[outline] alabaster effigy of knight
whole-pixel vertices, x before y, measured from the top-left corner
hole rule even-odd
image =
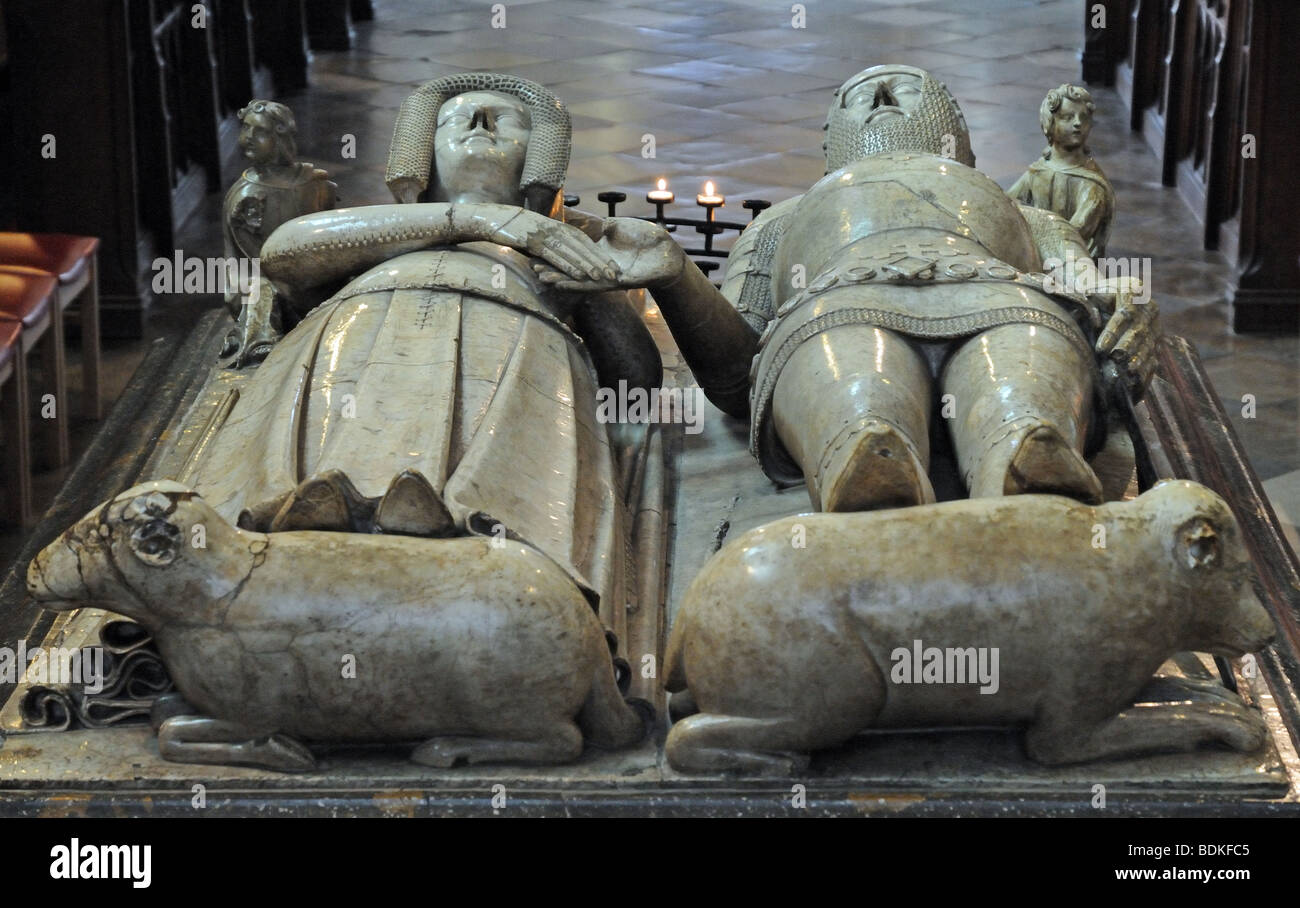
[[[1058,282],[1044,275],[1044,261],[1078,261],[1078,271],[1092,271],[1087,245],[1072,224],[1051,212],[1016,202],[976,168],[968,131],[956,99],[925,70],[886,64],[855,74],[836,91],[826,122],[826,176],[805,194],[771,207],[749,226],[731,254],[723,290],[762,339],[752,378],[751,446],[767,474],[784,485],[804,480],[816,509],[836,512],[933,502],[929,465],[931,417],[938,401],[949,401],[954,411],[943,421],[952,438],[963,483],[971,497],[1050,491],[1096,503],[1102,488],[1083,454],[1104,423],[1098,408],[1102,365],[1121,373],[1131,388],[1140,388],[1153,370],[1157,307],[1086,272]]]
[[[836,91],[827,120],[826,176],[805,194],[775,205],[750,224],[730,255],[723,291],[761,339],[751,375],[751,447],[766,473],[781,484],[805,480],[815,513],[763,525],[724,546],[689,585],[675,616],[665,656],[668,689],[686,698],[665,744],[668,761],[681,772],[788,774],[806,769],[812,752],[844,744],[864,729],[991,725],[1023,728],[1029,757],[1056,764],[1222,745],[1253,752],[1267,737],[1260,715],[1218,683],[1169,681],[1171,702],[1131,708],[1164,659],[1192,648],[1234,657],[1267,645],[1274,628],[1250,587],[1251,568],[1236,521],[1222,498],[1195,483],[1164,483],[1133,500],[1102,503],[1102,487],[1086,458],[1090,433],[1107,427],[1102,407],[1112,389],[1140,395],[1155,366],[1156,310],[1128,285],[1108,284],[1089,273],[1088,246],[1072,223],[1051,211],[1017,203],[977,169],[961,109],[946,88],[922,69],[888,64],[857,73]],[[931,425],[950,432],[967,499],[937,503],[928,473]],[[1042,272],[1046,260],[1078,260],[1086,273],[1070,286]],[[1087,534],[1100,526],[1126,541],[1100,555]],[[952,408],[934,421],[941,400]]]
[[[1095,106],[1090,94],[1081,86],[1063,84],[1046,93],[1039,112],[1040,126],[1049,143],[1039,160],[1034,161],[1007,193],[1021,203],[1052,211],[1069,221],[1079,232],[1094,259],[1104,255],[1115,211],[1115,195],[1112,187],[1086,144],[1092,128]]]

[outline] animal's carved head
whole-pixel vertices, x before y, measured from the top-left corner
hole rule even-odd
[[[48,607],[62,610],[79,607],[89,601],[102,602],[121,613],[137,617],[151,599],[163,599],[163,589],[181,588],[207,566],[195,563],[200,557],[190,549],[208,548],[208,534],[223,538],[223,532],[234,532],[193,490],[173,481],[156,481],[131,488],[90,512],[34,557],[26,574],[29,595]]]
[[[1177,581],[1175,595],[1184,595],[1189,606],[1184,637],[1188,649],[1235,657],[1264,648],[1274,635],[1273,620],[1258,601],[1253,588],[1254,570],[1238,524],[1226,501],[1207,488],[1187,480],[1161,482],[1142,497],[1155,510],[1157,531],[1164,537],[1164,545]]]

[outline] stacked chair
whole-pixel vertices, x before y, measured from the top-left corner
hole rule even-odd
[[[47,467],[63,467],[69,460],[69,420],[64,339],[64,311],[78,301],[83,353],[83,415],[95,421],[101,417],[99,312],[97,277],[97,238],[57,234],[0,233],[0,407],[0,429],[3,433],[3,482],[5,489],[5,520],[27,526],[34,521],[31,480],[33,435],[40,435]],[[30,374],[31,354],[39,349],[44,379],[41,388],[33,388]],[[33,432],[33,411],[38,412],[37,433]]]

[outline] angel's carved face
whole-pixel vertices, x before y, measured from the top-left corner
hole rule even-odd
[[[1050,139],[1053,145],[1068,150],[1073,150],[1084,146],[1088,138],[1092,124],[1092,114],[1086,102],[1064,98],[1053,116]]]
[[[453,201],[477,197],[518,204],[519,186],[532,127],[530,112],[523,102],[509,95],[490,91],[474,91],[461,94],[445,102],[439,111],[434,142],[434,168],[440,198]]]

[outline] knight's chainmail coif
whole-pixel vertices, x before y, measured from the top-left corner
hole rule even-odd
[[[846,81],[836,92],[826,121],[825,172],[832,173],[852,162],[877,153],[892,151],[914,151],[948,157],[973,168],[976,161],[970,145],[969,131],[958,104],[945,87],[924,70],[893,65],[869,68]],[[843,106],[849,89],[876,71],[912,71],[922,77],[922,87],[918,104],[906,115],[886,117],[859,127],[860,115],[852,113]]]

